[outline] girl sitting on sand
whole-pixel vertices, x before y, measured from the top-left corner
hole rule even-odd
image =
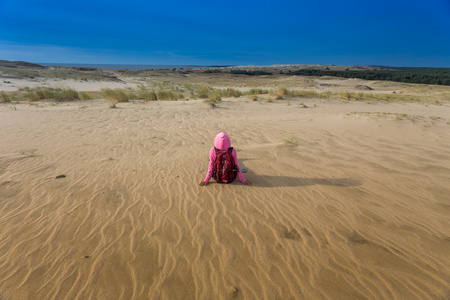
[[[201,181],[199,185],[203,186],[207,185],[210,179],[213,175],[213,171],[216,160],[217,154],[226,154],[229,149],[231,153],[232,159],[234,159],[235,168],[237,169],[237,176],[242,183],[246,185],[251,185],[251,182],[245,179],[242,174],[241,170],[238,163],[236,151],[233,147],[232,150],[230,150],[231,142],[229,137],[226,132],[220,131],[214,139],[214,147],[211,148],[210,153],[210,161],[207,174],[205,180]],[[226,182],[229,183],[231,182]]]

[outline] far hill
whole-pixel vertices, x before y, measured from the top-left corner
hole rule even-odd
[[[46,69],[47,67],[37,64],[21,61],[14,61],[0,60],[0,67],[17,68],[37,69]]]

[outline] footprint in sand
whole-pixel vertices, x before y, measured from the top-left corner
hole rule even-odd
[[[308,236],[312,236],[312,235],[307,228],[303,228],[304,233]]]
[[[240,291],[238,287],[233,287],[232,290],[232,296],[233,298],[237,298],[239,295]]]
[[[370,242],[362,236],[356,232],[353,233],[353,234],[348,237],[348,240],[353,243],[358,244],[369,244]]]
[[[281,224],[277,224],[276,226],[281,234],[282,237],[288,239],[297,241],[302,240],[301,236],[296,229],[292,228],[290,230],[285,226]]]
[[[290,229],[292,230],[285,229],[284,233],[283,234],[285,238],[293,240],[302,240],[301,236],[300,235],[296,230],[297,229]]]

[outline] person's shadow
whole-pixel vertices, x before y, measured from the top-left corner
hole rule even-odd
[[[350,178],[309,178],[286,176],[279,176],[261,175],[257,175],[251,172],[248,176],[249,180],[251,181],[253,186],[266,187],[283,187],[306,186],[316,185],[337,186],[347,187],[354,186],[360,186],[361,182],[357,180]]]
[[[360,181],[350,178],[307,178],[301,177],[283,176],[261,175],[256,174],[250,170],[243,176],[247,179],[251,181],[253,186],[264,187],[283,187],[306,186],[316,185],[337,186],[347,187],[356,186],[360,186],[362,185]],[[249,160],[256,160],[254,157],[249,159],[239,159],[240,167],[244,167],[245,163],[242,162]]]

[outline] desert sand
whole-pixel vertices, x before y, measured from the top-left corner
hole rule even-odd
[[[109,108],[107,100],[0,104],[0,299],[372,299],[448,299],[450,295],[450,103],[383,103],[301,98],[268,102],[262,98],[251,102],[245,97],[224,98],[214,110],[201,100],[119,103],[116,109]],[[237,149],[240,166],[249,169],[244,176],[254,184],[246,187],[238,181],[226,186],[212,182],[204,188],[197,185],[205,177],[214,136],[221,130],[226,131]],[[439,87],[379,82],[365,82],[380,93],[425,90],[424,97]],[[99,89],[119,84],[137,86],[138,82],[125,78],[123,83],[99,82],[45,81],[38,84],[67,86],[81,90]],[[358,80],[326,79],[326,84],[315,86],[319,89],[347,90],[359,84]],[[298,77],[276,82],[275,86],[311,83],[312,79]],[[245,89],[245,80],[227,81],[224,85]],[[35,86],[36,81],[12,80],[15,86]],[[267,87],[271,79],[267,78],[251,86]],[[211,74],[204,82],[218,85]],[[12,90],[4,83],[0,89]],[[292,137],[298,142],[285,142]]]

